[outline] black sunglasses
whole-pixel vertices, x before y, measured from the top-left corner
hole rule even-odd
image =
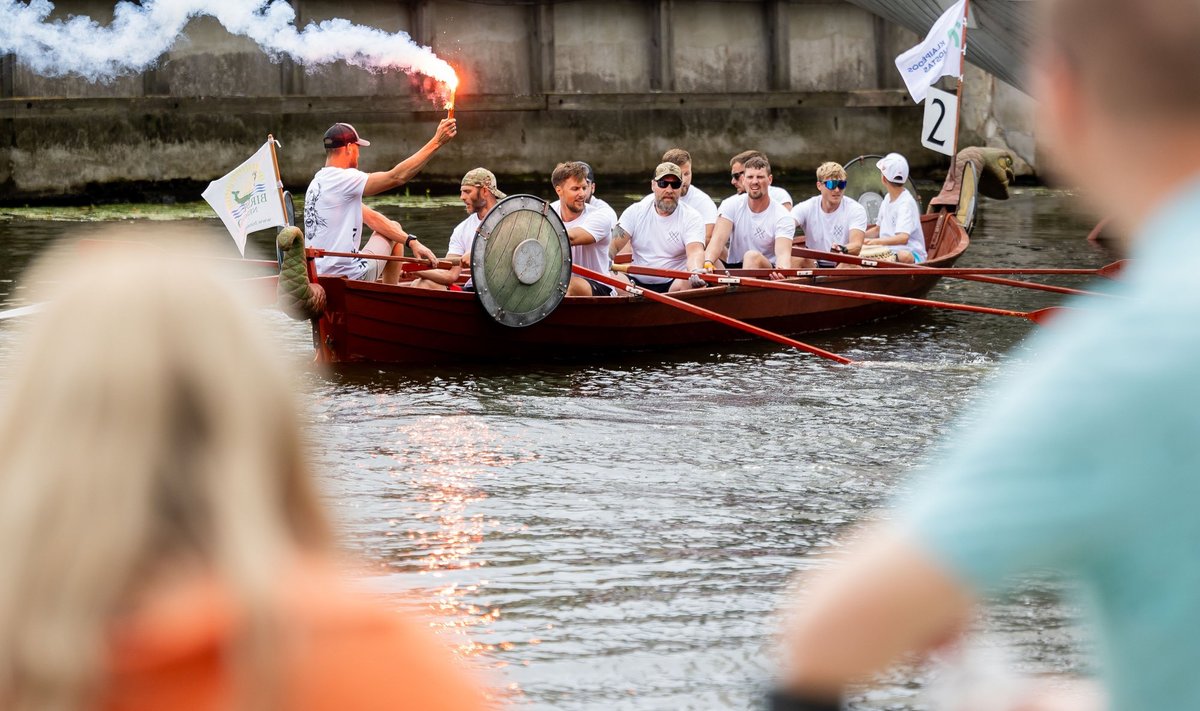
[[[741,178],[744,173],[744,171],[740,171],[742,172],[735,172],[731,173],[731,179],[736,181],[737,180]]]
[[[655,181],[659,188],[667,188],[678,189],[682,186],[682,182],[678,179],[662,178]]]
[[[823,185],[829,190],[839,189],[844,190],[847,185],[847,180],[834,180],[831,179],[823,181]]]

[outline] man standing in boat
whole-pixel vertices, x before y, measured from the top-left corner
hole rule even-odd
[[[574,264],[602,274],[608,274],[610,270],[609,244],[611,240],[611,227],[606,213],[598,207],[587,204],[586,199],[590,190],[586,165],[580,162],[568,162],[557,165],[551,176],[552,185],[559,199],[549,206],[562,218],[571,246],[571,257]],[[577,276],[571,276],[567,296],[609,296],[614,293],[611,287]]]
[[[702,287],[706,284],[698,275],[703,272],[704,252],[704,225],[702,216],[693,209],[678,202],[682,184],[682,171],[675,163],[664,162],[657,166],[651,184],[652,193],[626,209],[620,217],[610,248],[610,254],[616,254],[628,244],[632,244],[632,264],[667,270],[689,270],[693,274],[688,280],[646,276],[629,277],[638,285],[659,293]]]
[[[843,195],[847,184],[847,175],[843,166],[835,162],[827,162],[818,167],[816,174],[819,194],[794,206],[791,212],[795,224],[804,234],[805,246],[809,249],[855,255],[860,253],[868,226],[868,217],[865,208],[856,201]],[[816,264],[811,260],[804,260],[804,267],[811,267]]]
[[[791,268],[792,262],[791,252],[796,225],[788,211],[781,205],[771,200],[768,193],[770,169],[768,161],[759,155],[745,160],[743,180],[747,192],[722,201],[718,213],[717,224],[705,254],[705,269],[712,269],[715,264],[723,261],[726,267],[733,269],[743,268],[766,269],[777,267],[783,269]]]
[[[446,259],[454,264],[448,269],[420,271],[411,286],[439,290],[458,290],[457,283],[463,266],[469,266],[470,254],[477,229],[483,220],[500,199],[506,198],[506,194],[499,190],[495,175],[485,168],[480,167],[465,173],[460,186],[460,197],[469,216],[455,227],[450,238]]]
[[[880,206],[877,224],[868,229],[861,255],[868,258],[890,260],[911,264],[926,261],[926,250],[920,218],[920,209],[915,199],[904,187],[909,175],[909,167],[906,159],[898,153],[890,153],[875,164],[881,173],[881,182],[888,194]]]
[[[702,190],[692,185],[692,159],[689,152],[681,148],[673,148],[665,152],[661,161],[673,163],[681,168],[683,184],[680,194],[680,203],[691,207],[701,214],[704,221],[706,246],[711,239],[716,222],[717,214],[717,207],[715,202]]]
[[[368,173],[358,170],[360,149],[369,145],[349,123],[335,123],[325,134],[326,164],[315,175],[306,192],[304,212],[305,243],[307,247],[347,253],[361,251],[365,254],[402,256],[406,245],[414,255],[435,264],[437,259],[433,252],[405,232],[399,224],[363,204],[362,198],[396,188],[412,179],[439,149],[456,136],[456,120],[444,118],[439,124],[434,136],[417,152],[386,171]],[[355,280],[375,281],[380,279],[389,284],[397,284],[401,271],[399,263],[359,257],[326,257],[315,260],[318,275],[342,275]],[[361,246],[364,223],[374,231],[370,239]]]
[[[743,194],[746,190],[743,180],[745,162],[751,158],[760,157],[769,160],[763,152],[751,149],[737,154],[730,160],[731,182],[738,195]],[[773,175],[768,175],[768,192],[771,199],[789,210],[793,207],[792,197],[784,188],[773,185]]]

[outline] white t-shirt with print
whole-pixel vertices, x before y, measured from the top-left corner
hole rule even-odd
[[[785,238],[791,241],[795,233],[795,223],[787,210],[776,201],[769,201],[767,209],[757,213],[750,208],[748,193],[723,200],[718,211],[719,218],[724,218],[732,223],[732,230],[728,244],[729,261],[736,263],[743,262],[745,253],[751,250],[757,250],[769,259],[772,265],[776,264],[775,243],[776,238]]]
[[[363,240],[362,197],[369,174],[355,169],[325,166],[316,173],[306,192],[304,211],[305,243],[307,247],[332,251],[357,253]],[[337,257],[318,257],[315,264],[318,275],[344,275],[353,279],[362,278],[368,268],[365,258]]]
[[[456,226],[450,238],[447,254],[462,256],[471,252],[476,232],[482,221],[477,213],[472,213]]]
[[[687,194],[682,196],[680,203],[689,206],[698,212],[701,216],[705,225],[715,224],[717,216],[717,208],[716,204],[710,196],[696,186],[693,185],[689,187]]]
[[[860,203],[844,195],[838,208],[831,213],[825,212],[821,207],[822,196],[818,195],[794,206],[791,215],[799,229],[803,231],[807,249],[827,251],[834,245],[847,245],[851,230],[859,230],[865,232],[868,226],[868,218],[866,210]]]
[[[662,269],[687,271],[687,245],[694,243],[703,246],[705,241],[705,227],[700,213],[684,204],[679,204],[670,216],[660,216],[654,206],[655,196],[651,194],[627,208],[621,215],[618,224],[631,238],[633,264]],[[638,275],[637,279],[649,283],[665,283],[672,280],[667,278]]]
[[[923,232],[920,220],[920,209],[914,197],[905,189],[893,203],[889,195],[884,199],[880,207],[877,222],[880,227],[879,237],[884,238],[906,232],[909,236],[906,245],[895,245],[893,249],[905,249],[917,255],[923,260],[927,259]]]
[[[564,219],[564,225],[568,231],[575,228],[581,228],[593,236],[596,241],[585,245],[575,245],[571,247],[571,256],[573,264],[607,275],[610,270],[609,246],[611,241],[611,226],[605,211],[585,202],[583,212],[575,219],[568,222]],[[556,200],[549,207],[561,216],[561,201]]]

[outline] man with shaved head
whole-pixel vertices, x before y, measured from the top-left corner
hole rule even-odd
[[[1200,515],[1200,451],[1194,445],[1200,426],[1200,381],[1189,376],[1200,348],[1200,330],[1191,325],[1200,309],[1200,282],[1188,257],[1200,241],[1200,4],[1194,0],[1042,0],[1038,48],[1031,60],[1033,94],[1039,101],[1037,123],[1054,171],[1124,235],[1134,258],[1110,293],[1123,298],[1096,300],[1060,317],[1028,345],[1038,357],[1012,365],[971,421],[910,497],[882,524],[858,535],[839,563],[811,580],[787,636],[790,659],[773,702],[775,709],[835,709],[846,685],[868,678],[905,653],[929,651],[953,638],[971,622],[975,603],[1034,571],[1051,571],[1071,581],[1087,602],[1083,610],[1099,655],[1097,693],[1062,691],[1071,687],[1030,684],[1025,697],[1004,709],[1200,709],[1200,687],[1193,668],[1200,657]],[[1152,184],[1132,197],[1130,186]]]

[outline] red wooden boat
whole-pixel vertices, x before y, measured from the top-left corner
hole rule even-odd
[[[503,326],[484,310],[475,293],[438,291],[348,280],[343,277],[318,277],[327,299],[324,314],[313,322],[319,360],[332,363],[377,362],[413,364],[438,364],[456,361],[526,361],[636,351],[750,339],[746,333],[660,303],[629,295],[605,297],[565,297],[544,319],[525,327]],[[794,334],[834,329],[895,315],[911,306],[841,297],[729,286],[681,291],[671,295],[730,317],[779,333]],[[871,269],[845,269],[845,275],[794,278],[790,281],[882,294],[922,298],[940,278],[933,268],[929,274],[893,276]],[[969,237],[952,214],[926,214],[921,218],[931,267],[949,267],[968,248]]]

